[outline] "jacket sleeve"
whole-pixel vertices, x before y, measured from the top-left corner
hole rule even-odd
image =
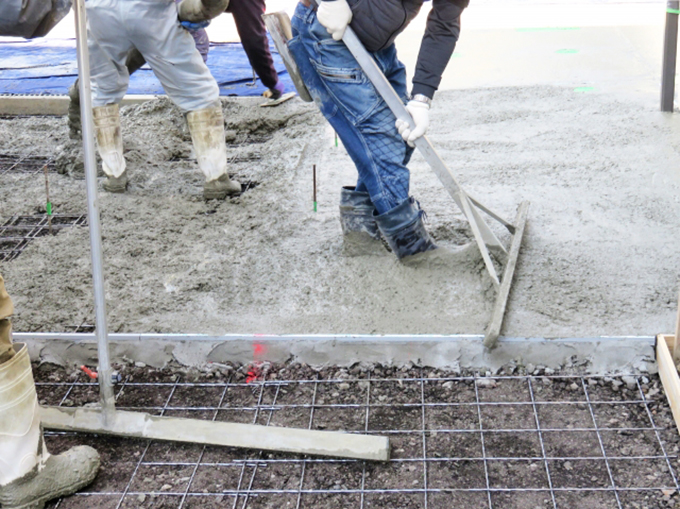
[[[452,55],[460,34],[460,16],[470,0],[433,0],[433,7],[428,16],[426,30],[421,45],[414,75],[413,82],[412,94],[422,94],[432,98],[441,81],[442,75]]]
[[[45,36],[69,11],[71,7],[71,0],[0,0],[0,36],[14,36],[30,38]]]

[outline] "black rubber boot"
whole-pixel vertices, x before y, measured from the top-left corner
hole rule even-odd
[[[425,228],[423,222],[423,212],[413,197],[410,197],[396,207],[381,215],[374,215],[378,227],[399,260],[420,253],[437,249],[436,245]]]
[[[340,209],[340,218],[343,235],[343,250],[346,256],[356,256],[378,254],[383,254],[385,250],[380,239],[380,233],[374,215],[375,208],[368,193],[357,192],[354,187],[343,187],[341,192]]]

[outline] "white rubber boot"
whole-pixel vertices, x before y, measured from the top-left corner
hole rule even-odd
[[[98,453],[89,446],[75,447],[60,455],[52,456],[45,450],[39,416],[39,407],[26,344],[14,344],[15,349],[20,346],[18,353],[8,361],[0,365],[0,505],[4,509],[42,509],[48,500],[73,493],[90,483],[96,476],[100,462]]]
[[[230,180],[227,170],[227,156],[224,127],[224,118],[220,105],[210,108],[194,111],[187,113],[187,120],[193,143],[199,167],[206,177],[206,181],[204,185],[204,199],[223,199],[228,195],[241,194],[241,186],[238,182]]]
[[[123,193],[127,187],[126,162],[124,156],[118,103],[105,106],[93,108],[93,114],[98,150],[101,158],[103,170],[107,177],[103,185],[105,190],[115,193]]]

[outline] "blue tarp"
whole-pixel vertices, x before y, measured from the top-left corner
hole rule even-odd
[[[36,39],[38,40],[4,42],[0,41],[0,94],[65,95],[77,76],[76,45],[74,39]],[[253,72],[246,55],[240,43],[211,43],[207,65],[220,86],[220,95],[253,96],[261,95],[266,89],[258,78],[256,86],[247,86],[253,82]],[[131,76],[128,94],[164,94],[162,86],[148,66],[144,67]],[[294,91],[294,87],[275,47],[270,40],[270,48],[279,77],[288,91]]]

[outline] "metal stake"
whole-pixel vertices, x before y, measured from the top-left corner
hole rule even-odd
[[[678,16],[680,13],[680,1],[675,0],[667,1],[663,59],[662,81],[661,94],[661,111],[668,112],[672,112],[674,108],[675,82],[677,53],[678,33]]]
[[[48,231],[51,236],[52,234],[52,204],[50,200],[49,191],[48,166],[46,163],[43,168],[44,172],[45,179],[46,195],[46,212],[48,220]]]
[[[115,402],[111,377],[104,285],[99,207],[97,196],[97,171],[94,141],[94,127],[90,83],[90,67],[87,43],[87,24],[84,0],[75,0],[75,15],[81,113],[83,146],[87,196],[89,229],[91,249],[92,273],[93,277],[96,323],[96,335],[98,344],[100,401],[102,408],[102,418],[105,425],[112,421],[115,413]]]

